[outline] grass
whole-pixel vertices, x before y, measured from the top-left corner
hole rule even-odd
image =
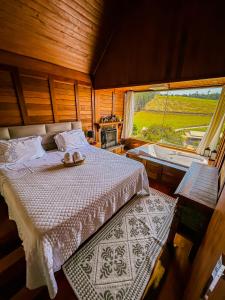
[[[199,112],[205,114],[213,114],[215,110],[218,100],[202,99],[198,98],[194,98],[183,96],[179,96],[175,95],[173,96],[155,95],[155,97],[146,104],[144,110],[151,110],[164,111],[165,107],[167,111],[172,112],[174,112],[198,113]]]
[[[208,126],[210,122],[211,118],[211,115],[201,116],[197,115],[171,114],[166,115],[164,122],[163,123],[163,118],[164,114],[159,112],[140,111],[142,112],[135,112],[134,117],[134,123],[137,127],[139,132],[143,127],[148,127],[155,124],[158,125],[162,125],[162,124],[170,126],[174,128],[175,129],[189,127],[194,126],[192,127],[199,126]],[[195,130],[200,130],[196,128]]]

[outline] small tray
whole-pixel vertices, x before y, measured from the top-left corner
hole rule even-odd
[[[86,158],[85,154],[84,156],[83,154],[83,159],[78,161],[69,163],[65,163],[64,159],[61,160],[65,167],[70,167],[77,166],[83,164]]]

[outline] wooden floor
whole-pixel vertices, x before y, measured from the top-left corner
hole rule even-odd
[[[192,244],[192,243],[181,236],[176,234],[175,241],[176,246],[175,249],[175,255],[171,259],[170,266],[164,282],[162,286],[157,300],[181,300],[182,298],[186,282],[187,282],[191,267],[188,257]]]
[[[17,300],[24,299],[28,300],[31,299],[38,299],[42,300],[49,299],[48,293],[46,287],[31,291],[25,288],[25,261],[22,246],[18,247],[19,245],[15,224],[11,221],[6,221],[7,215],[7,208],[2,204],[0,224],[0,249],[4,248],[1,253],[0,262],[0,300],[12,299]],[[188,255],[191,247],[191,242],[176,234],[175,243],[175,251],[173,256],[172,253],[169,262],[169,268],[167,273],[162,281],[159,291],[152,299],[163,300],[181,300],[185,285],[187,281],[190,268],[190,264],[188,259]],[[55,299],[62,300],[60,299],[77,300],[62,271],[59,271],[56,275],[58,286],[58,293]],[[170,188],[162,185],[152,183],[151,186],[167,194],[171,194]],[[9,232],[13,242],[9,243],[7,239]],[[6,249],[5,249],[8,244],[8,254]]]

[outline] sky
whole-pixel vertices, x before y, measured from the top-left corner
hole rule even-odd
[[[199,94],[208,94],[208,92],[213,93],[220,93],[222,89],[223,88],[220,87],[216,88],[203,88],[187,89],[177,90],[163,91],[159,93],[162,95],[168,94],[168,91],[170,95],[175,95],[192,94],[197,92],[197,90]]]

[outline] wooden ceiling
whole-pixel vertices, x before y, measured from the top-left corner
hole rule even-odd
[[[96,65],[111,34],[116,14],[114,14],[118,0],[13,0],[2,0],[0,11],[0,49],[12,52],[44,61],[52,63],[89,74]]]
[[[183,81],[203,79],[221,77],[225,77],[225,41],[223,37],[225,36],[225,20],[223,13],[225,10],[225,0],[172,0],[168,1],[162,0],[142,0],[140,1],[135,1],[128,6],[118,27],[115,31],[100,63],[95,73],[93,82],[95,89],[112,88],[137,85],[155,84],[169,82]]]
[[[223,37],[225,33],[225,19],[223,15],[225,4],[224,0],[197,0],[173,0],[169,1],[159,0],[31,0],[1,0],[0,15],[0,63],[7,57],[17,54],[23,58],[18,58],[20,67],[29,68],[29,63],[23,63],[27,59],[34,59],[45,68],[44,64],[51,63],[52,67],[57,69],[56,65],[82,72],[87,76],[92,75],[92,82],[95,89],[124,87],[162,83],[183,81],[221,77],[225,77],[225,43]]]

